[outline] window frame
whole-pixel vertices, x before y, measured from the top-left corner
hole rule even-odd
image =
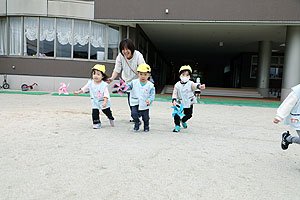
[[[74,28],[75,20],[82,20],[82,19],[63,18],[57,17],[32,16],[6,16],[6,31],[7,37],[5,43],[6,50],[6,54],[0,56],[3,57],[18,57],[36,59],[46,59],[69,60],[88,61],[92,61],[99,62],[99,60],[90,59],[91,55],[91,41],[92,27],[92,23],[102,24],[105,25],[105,37],[104,42],[105,40],[104,51],[104,60],[100,61],[101,62],[114,63],[116,58],[114,59],[108,59],[108,30],[109,26],[118,27],[119,34],[118,35],[119,43],[122,38],[122,30],[121,25],[102,23],[92,20],[83,20],[88,22],[89,29],[88,46],[88,59],[82,58],[74,58]],[[71,57],[57,57],[57,23],[57,19],[68,19],[72,21],[72,34]],[[40,51],[40,22],[41,18],[50,18],[54,19],[54,35],[55,33],[54,42],[54,53],[53,57],[45,57],[39,55]],[[37,50],[36,56],[28,56],[24,55],[24,21],[24,17],[33,17],[37,18],[38,23],[38,27]],[[9,19],[13,17],[20,17],[21,25],[21,40],[20,55],[10,55],[10,40],[11,36],[9,28],[10,21],[9,23]],[[117,56],[119,52],[119,44],[117,52],[118,50]]]

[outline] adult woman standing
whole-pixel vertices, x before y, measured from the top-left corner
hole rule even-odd
[[[117,57],[115,67],[113,71],[112,76],[108,79],[108,83],[112,82],[122,70],[121,78],[126,82],[129,82],[133,80],[138,78],[137,73],[137,69],[140,63],[145,63],[143,56],[139,51],[135,50],[135,47],[131,39],[125,39],[121,41],[119,46],[120,52]],[[128,103],[129,105],[129,100],[130,94],[128,91]],[[133,119],[129,121],[133,122]]]
[[[121,78],[126,82],[129,82],[133,80],[138,78],[137,75],[137,68],[141,63],[145,63],[143,56],[139,51],[135,50],[135,47],[131,39],[125,39],[121,41],[119,46],[120,52],[117,57],[115,67],[113,71],[112,75],[108,80],[109,83],[113,81],[122,70]]]

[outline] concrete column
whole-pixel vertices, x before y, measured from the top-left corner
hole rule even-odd
[[[290,88],[300,83],[300,27],[298,26],[287,26],[286,42],[283,71],[282,85],[281,92],[281,101],[283,101],[287,96],[290,92]]]
[[[257,82],[257,89],[260,94],[264,97],[268,97],[269,87],[269,78],[271,59],[272,50],[271,47],[271,41],[260,41],[259,44],[259,50],[258,63]]]

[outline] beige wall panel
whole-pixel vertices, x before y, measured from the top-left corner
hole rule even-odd
[[[57,92],[59,91],[60,83],[70,84],[67,91],[70,93],[77,90],[82,87],[88,82],[89,78],[81,78],[59,77],[38,76],[22,75],[13,75],[9,74],[8,76],[7,74],[7,81],[10,86],[10,88],[8,89],[15,90],[21,90],[21,86],[22,84],[33,85],[31,84],[36,83],[39,85],[33,87],[32,91],[42,91],[53,92]],[[112,93],[114,84],[118,83],[118,79],[114,81],[108,85],[109,92]],[[0,82],[2,83],[4,79],[3,75],[0,74]]]
[[[25,15],[42,16],[46,16],[47,14],[47,0],[7,0],[7,15]]]
[[[51,1],[49,0],[48,3],[48,16],[54,16],[71,18],[90,19],[94,19],[94,2],[77,1],[71,0],[59,1],[55,0]]]
[[[1,4],[0,9],[0,16],[5,16],[6,14],[6,0],[0,0],[0,6]]]

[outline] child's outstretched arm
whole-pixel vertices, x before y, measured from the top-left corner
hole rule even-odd
[[[83,92],[81,89],[79,90],[74,92],[74,95],[82,94]]]
[[[89,90],[89,86],[88,88],[89,81],[85,86],[84,84],[84,88],[83,86],[80,90],[74,92],[74,95],[82,94],[82,93],[90,91]]]
[[[197,89],[205,89],[205,84],[193,83],[192,85],[192,89],[193,91]]]
[[[129,86],[128,87],[127,91],[129,91],[133,89],[133,83],[132,82],[129,82],[124,84],[125,86]]]
[[[298,98],[296,94],[292,91],[288,96],[282,103],[278,109],[277,108],[277,112],[275,118],[273,119],[273,123],[277,123],[276,124],[283,120],[284,118],[288,116],[293,108],[297,103],[298,102]]]

